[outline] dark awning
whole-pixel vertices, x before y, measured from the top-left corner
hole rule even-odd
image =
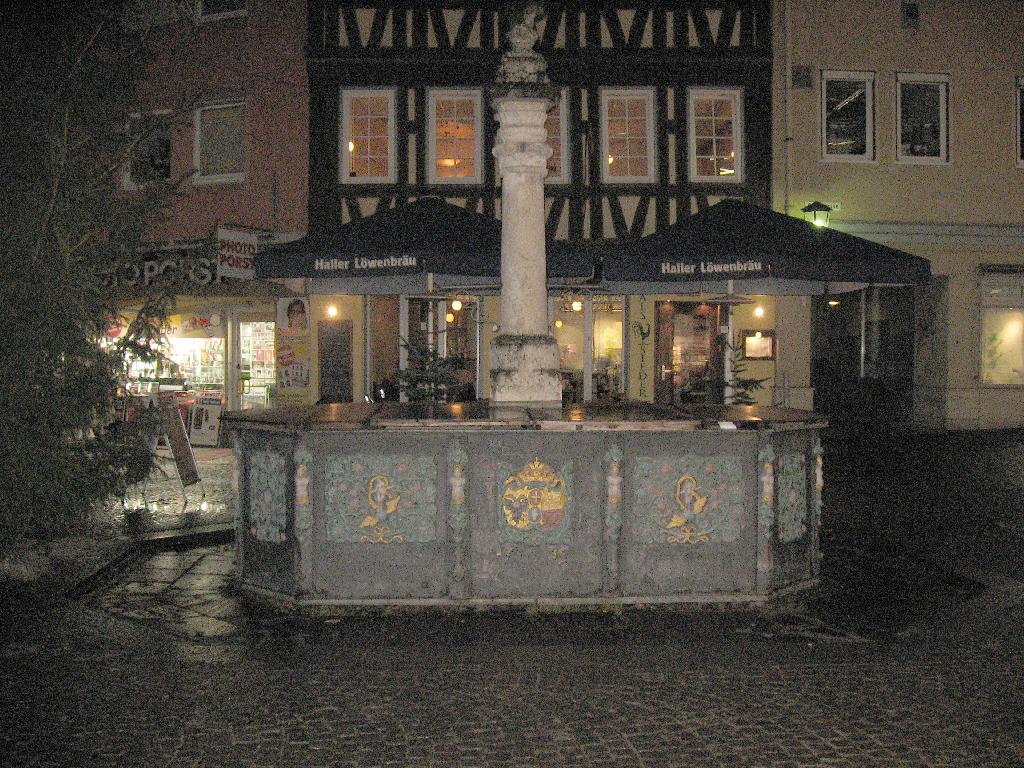
[[[501,224],[499,220],[432,197],[425,197],[345,224],[330,232],[311,233],[298,240],[268,248],[254,258],[257,277],[302,277],[343,280],[359,292],[375,292],[373,286],[409,290],[418,286],[422,275],[449,276],[448,282],[495,283],[500,279]],[[593,263],[587,258],[581,258],[569,244],[549,239],[547,246],[548,278],[585,279],[593,275]]]
[[[668,291],[671,284],[685,283],[688,291],[721,291],[730,279],[738,289],[748,293],[793,294],[837,293],[873,285],[905,285],[927,283],[931,274],[928,260],[829,228],[822,228],[773,210],[734,200],[725,200],[695,215],[638,240],[622,243],[604,256],[603,277],[609,289],[620,293]]]

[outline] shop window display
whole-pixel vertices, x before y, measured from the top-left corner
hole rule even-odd
[[[982,285],[981,332],[981,379],[984,384],[997,385],[1024,385],[1024,275],[1015,275],[1002,278],[995,276],[985,278]]]
[[[623,389],[622,364],[623,356],[623,297],[595,296],[593,300],[593,355],[592,392],[595,399],[615,398],[621,396]]]

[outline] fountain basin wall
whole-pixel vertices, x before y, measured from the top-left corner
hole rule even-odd
[[[238,578],[243,590],[293,606],[386,604],[627,603],[764,600],[776,594],[812,585],[818,575],[821,496],[820,418],[804,412],[741,408],[689,413],[622,406],[544,416],[514,409],[497,416],[481,407],[446,406],[431,414],[411,407],[345,405],[227,416],[238,461],[236,516]]]

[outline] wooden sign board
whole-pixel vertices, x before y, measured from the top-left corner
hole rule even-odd
[[[160,393],[159,400],[159,405],[164,433],[171,451],[182,486],[186,487],[199,482],[200,478],[194,454],[186,432],[184,423],[179,409],[172,392]]]

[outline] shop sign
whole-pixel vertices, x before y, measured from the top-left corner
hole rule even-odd
[[[375,258],[367,257],[337,258],[314,258],[314,273],[383,274],[401,274],[419,271],[420,265],[418,256],[408,255]]]
[[[667,261],[661,262],[661,275],[693,275],[698,273],[702,275],[712,274],[759,273],[763,271],[762,262],[753,260],[726,262],[711,262],[703,260],[697,263],[681,261],[671,262]]]
[[[189,284],[200,286],[212,284],[216,279],[216,262],[212,259],[203,257],[185,258],[180,252],[166,251],[158,253],[145,255],[139,263],[120,265],[113,269],[99,272],[103,287],[110,289],[139,286],[148,287],[167,279],[182,279]]]
[[[221,228],[217,230],[218,246],[217,273],[219,278],[255,279],[255,274],[253,260],[259,250],[259,241],[260,235],[253,231],[235,230]]]

